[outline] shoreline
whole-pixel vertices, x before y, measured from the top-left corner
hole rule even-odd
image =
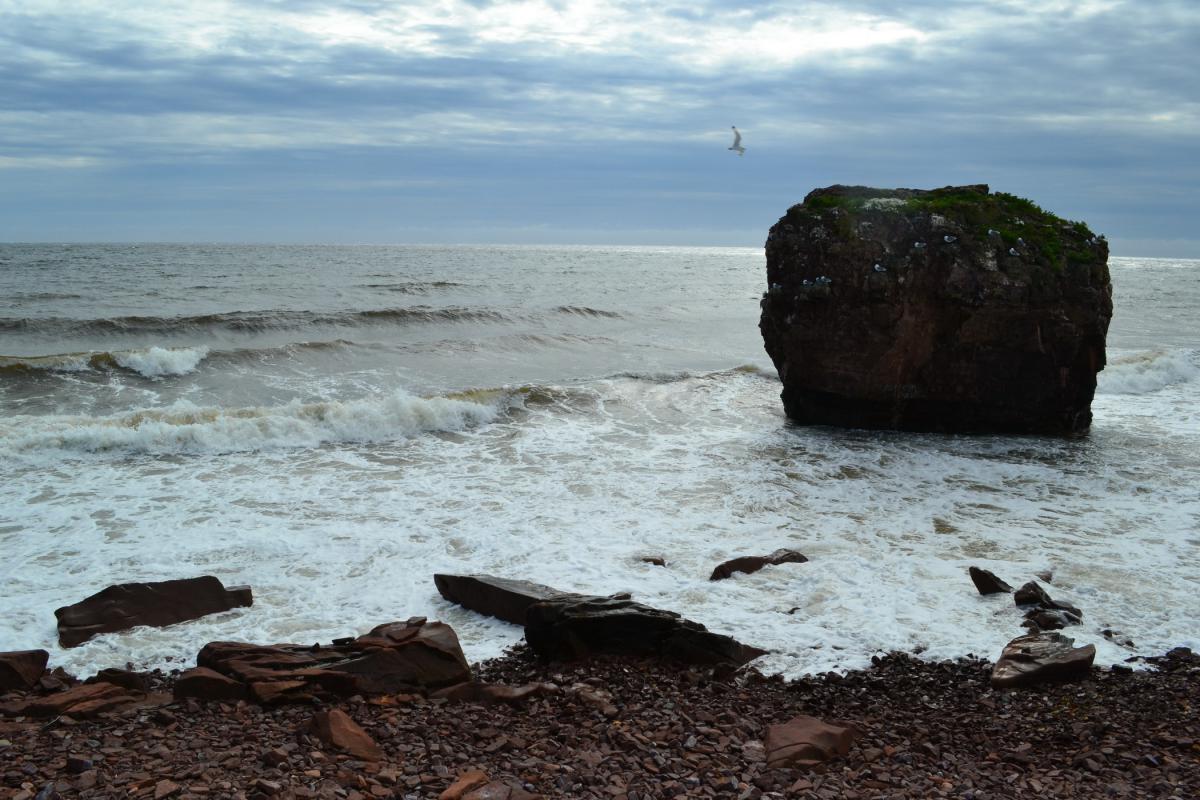
[[[511,685],[554,684],[513,705],[384,695],[330,703],[272,706],[188,699],[144,707],[94,720],[0,720],[0,798],[294,798],[439,798],[464,771],[480,770],[510,792],[487,797],[606,798],[898,798],[954,797],[969,800],[1010,798],[1197,797],[1200,784],[1200,658],[1182,648],[1148,662],[1145,670],[1093,668],[1085,681],[1006,691],[989,687],[990,662],[975,658],[930,663],[899,652],[877,659],[869,669],[785,681],[753,670],[717,671],[642,659],[605,657],[570,663],[541,663],[522,645],[473,667],[475,681]],[[765,729],[799,715],[852,723],[860,733],[846,754],[808,769],[767,767]],[[307,727],[316,712],[333,708],[346,712],[382,750],[382,761],[361,761],[324,743]],[[151,693],[170,692],[174,674],[151,673]]]

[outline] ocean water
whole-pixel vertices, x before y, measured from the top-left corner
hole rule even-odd
[[[1115,310],[1089,436],[1078,439],[922,435],[797,427],[784,419],[778,382],[756,328],[766,266],[760,249],[572,247],[400,247],[0,245],[0,650],[46,647],[54,663],[80,673],[115,665],[185,667],[208,640],[311,643],[364,631],[379,623],[422,614],[454,625],[470,661],[496,656],[522,636],[519,628],[450,606],[434,590],[434,572],[485,572],[583,592],[624,592],[771,651],[759,666],[788,675],[861,667],[876,653],[899,649],[934,658],[996,654],[1023,629],[1010,597],[978,597],[966,573],[977,564],[1018,585],[1050,569],[1049,593],[1083,608],[1085,622],[1067,633],[1097,646],[1099,664],[1200,643],[1200,261],[1112,259]],[[181,625],[103,636],[70,651],[57,647],[54,610],[114,583],[203,575],[254,587],[255,606]],[[712,584],[708,574],[721,560],[795,547],[811,559]],[[1106,627],[1133,638],[1132,649],[1105,640]],[[665,557],[665,569],[640,561],[646,554]]]

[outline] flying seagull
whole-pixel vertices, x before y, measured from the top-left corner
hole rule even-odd
[[[740,156],[744,155],[745,149],[741,144],[741,140],[742,138],[740,133],[735,126],[731,126],[734,133],[734,140],[732,146],[726,149],[734,151]]]

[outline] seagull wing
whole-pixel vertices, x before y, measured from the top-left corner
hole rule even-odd
[[[735,136],[733,144],[730,149],[739,147],[741,143],[742,137],[739,131],[733,126],[734,137]]]

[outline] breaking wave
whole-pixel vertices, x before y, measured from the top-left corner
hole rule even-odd
[[[316,446],[333,442],[375,442],[408,438],[427,432],[463,430],[494,421],[512,402],[509,393],[501,392],[492,397],[464,399],[452,397],[421,398],[397,390],[389,394],[342,402],[292,402],[281,406],[238,408],[200,408],[181,404],[165,409],[150,409],[104,417],[74,416],[15,416],[0,422],[0,453],[28,456],[49,451],[84,453],[116,451],[127,453],[229,453]]]
[[[1133,395],[1153,393],[1171,385],[1186,383],[1200,377],[1200,368],[1197,364],[1197,352],[1188,350],[1172,350],[1168,351],[1145,351],[1113,358],[1098,376],[1097,392],[1104,394],[1120,394]]]
[[[123,351],[72,353],[32,357],[18,357],[0,356],[0,375],[39,372],[72,372],[126,370],[151,378],[182,375],[194,372],[198,366],[209,354],[209,349],[203,346],[195,347],[167,348],[154,346],[148,348]]]

